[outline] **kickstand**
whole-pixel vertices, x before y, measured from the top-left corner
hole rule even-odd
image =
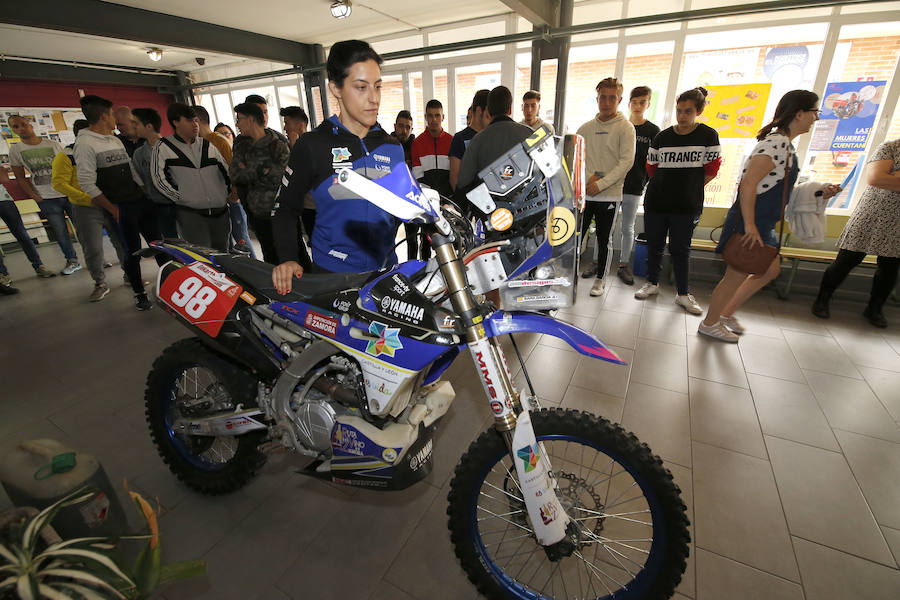
[[[522,371],[529,389],[531,397],[536,398],[536,393],[526,367],[525,363],[513,336],[512,334],[509,334],[509,337],[519,361],[522,369]]]

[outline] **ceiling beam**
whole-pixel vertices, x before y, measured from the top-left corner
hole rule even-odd
[[[0,12],[0,23],[78,33],[145,43],[151,46],[169,46],[248,57],[297,65],[309,65],[318,63],[315,45],[259,34],[214,24],[97,0],[43,0],[39,2],[27,1],[12,2]]]
[[[0,59],[0,79],[32,79],[48,81],[69,81],[91,83],[116,84],[155,87],[179,86],[183,83],[174,72],[142,72],[138,70],[105,68],[27,60]]]
[[[517,14],[531,22],[534,25],[539,27],[544,26],[555,28],[560,26],[560,0],[500,0],[507,6]]]

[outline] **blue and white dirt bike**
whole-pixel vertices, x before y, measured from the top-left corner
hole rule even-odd
[[[495,424],[472,443],[456,467],[448,499],[449,528],[457,556],[471,581],[488,598],[670,598],[685,569],[689,539],[685,506],[669,472],[647,446],[619,426],[586,412],[540,408],[516,391],[499,337],[529,332],[559,337],[583,355],[616,363],[623,362],[597,337],[537,311],[574,302],[578,248],[576,190],[582,183],[579,137],[558,138],[541,129],[480,174],[483,183],[468,194],[478,234],[466,229],[471,221],[452,216],[432,190],[421,189],[405,165],[373,181],[348,169],[336,172],[336,182],[402,220],[426,226],[436,256],[429,264],[413,260],[388,269],[362,274],[307,274],[293,282],[293,292],[279,296],[272,286],[271,266],[243,256],[218,253],[177,241],[153,242],[151,250],[173,257],[158,273],[158,302],[190,328],[196,336],[173,344],[155,361],[147,382],[146,407],[152,438],[169,469],[190,487],[207,494],[227,493],[247,483],[264,463],[266,452],[283,446],[313,459],[303,473],[334,482],[380,490],[400,490],[424,478],[432,468],[433,434],[455,397],[452,385],[440,377],[461,352],[468,352],[476,366]],[[463,239],[487,242],[469,249]]]

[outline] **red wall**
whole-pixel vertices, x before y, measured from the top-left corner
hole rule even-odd
[[[174,100],[173,96],[157,92],[155,88],[134,86],[68,82],[49,82],[15,79],[0,79],[0,106],[16,108],[38,108],[43,107],[70,108],[79,108],[80,90],[86,95],[95,94],[113,101],[115,105],[126,105],[132,108],[147,107],[156,109],[162,117],[162,135],[169,135],[173,132],[165,117],[166,109]]]

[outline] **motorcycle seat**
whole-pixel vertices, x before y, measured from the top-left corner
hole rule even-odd
[[[314,297],[362,287],[375,273],[330,273],[322,274],[306,273],[300,278],[293,278],[292,291],[284,295],[278,293],[273,286],[272,277],[273,265],[246,256],[224,255],[216,255],[216,261],[226,274],[233,276],[273,299],[284,302],[297,301],[305,301]]]

